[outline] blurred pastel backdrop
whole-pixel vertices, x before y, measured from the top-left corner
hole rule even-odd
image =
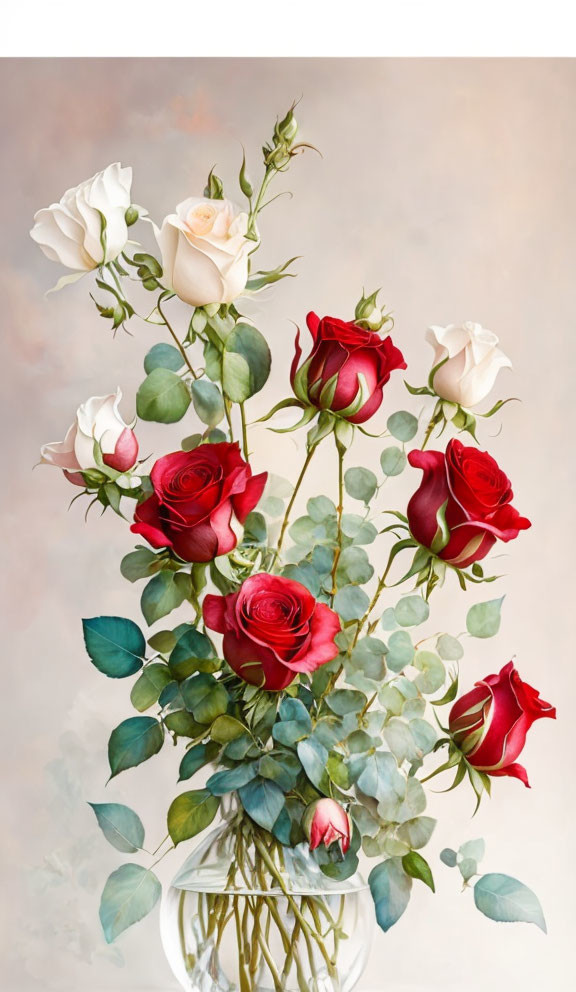
[[[523,398],[481,426],[481,444],[494,454],[514,481],[515,504],[534,524],[493,563],[506,597],[501,631],[493,641],[467,640],[460,681],[465,688],[514,657],[522,675],[558,707],[558,720],[536,724],[523,754],[533,789],[513,780],[495,780],[493,796],[471,821],[472,797],[466,789],[432,798],[430,811],[441,819],[430,851],[438,892],[416,885],[409,913],[387,935],[377,933],[362,988],[390,992],[570,989],[574,988],[574,721],[576,677],[574,662],[574,437],[576,357],[574,274],[576,263],[576,64],[574,60],[199,59],[5,60],[0,64],[1,172],[3,262],[1,267],[3,532],[2,797],[0,829],[3,966],[5,992],[175,992],[160,945],[155,914],[107,948],[97,918],[100,884],[123,858],[106,844],[85,801],[123,801],[140,810],[152,841],[163,837],[163,815],[176,789],[176,760],[169,747],[149,764],[145,779],[134,769],[105,788],[107,734],[129,711],[126,685],[109,683],[90,665],[83,650],[80,617],[104,613],[138,617],[138,590],[121,579],[117,565],[134,541],[120,518],[95,512],[85,524],[81,505],[66,509],[73,492],[55,469],[34,467],[41,442],[61,438],[81,400],[122,386],[129,414],[154,329],[136,320],[115,338],[88,300],[89,277],[57,295],[44,295],[61,274],[28,238],[34,212],[112,161],[134,166],[133,196],[158,221],[185,197],[200,193],[212,164],[232,190],[245,145],[252,175],[275,117],[298,97],[302,136],[323,151],[297,160],[284,184],[295,196],[282,198],[262,216],[265,268],[299,254],[298,278],[282,282],[250,311],[274,350],[273,372],[265,390],[249,403],[254,420],[287,394],[294,328],[309,309],[349,318],[362,290],[379,286],[396,319],[395,340],[407,356],[410,383],[424,383],[432,354],[423,337],[427,324],[477,320],[498,334],[515,367],[502,373],[494,395]],[[498,925],[481,917],[437,852],[480,835],[487,840],[485,868],[518,876],[539,894],[548,920],[549,936],[527,925]],[[273,436],[262,426],[252,431],[253,465],[295,479],[304,435]],[[496,587],[479,587],[467,598],[450,582],[433,597],[436,628],[461,632],[470,603],[491,597]],[[140,425],[142,452],[170,450],[197,427],[191,411],[181,425]],[[374,427],[400,407],[421,411],[396,374]],[[310,472],[316,492],[334,491],[335,464],[330,444]],[[388,504],[401,507],[420,476],[411,469],[385,485]],[[382,443],[362,438],[349,462],[377,466]],[[177,869],[179,855],[165,864],[164,879]]]

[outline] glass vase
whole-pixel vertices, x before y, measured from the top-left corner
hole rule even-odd
[[[364,881],[359,874],[340,882],[327,877],[312,858],[307,843],[293,848],[281,846],[269,833],[238,817],[213,830],[184,863],[164,897],[161,912],[161,933],[164,949],[173,972],[185,992],[352,992],[363,972],[369,952],[374,909]]]

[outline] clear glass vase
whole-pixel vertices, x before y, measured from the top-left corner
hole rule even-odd
[[[361,976],[368,958],[373,922],[373,907],[364,880],[357,874],[342,882],[328,878],[312,858],[307,843],[293,848],[280,846],[269,834],[236,817],[212,831],[184,863],[164,897],[161,912],[161,933],[164,949],[173,972],[185,992],[351,992]]]

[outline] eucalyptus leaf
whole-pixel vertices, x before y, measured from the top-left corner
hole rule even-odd
[[[225,410],[223,398],[219,389],[215,384],[204,379],[198,379],[193,381],[190,388],[195,411],[201,421],[210,427],[213,427],[220,423],[225,414]]]
[[[175,372],[169,369],[158,367],[153,370],[139,387],[136,398],[136,406],[138,417],[145,421],[154,421],[162,423],[173,423],[181,420],[190,405],[191,399],[190,393],[186,384]]]
[[[239,796],[243,807],[250,817],[260,826],[264,829],[271,831],[283,808],[285,800],[283,792],[277,784],[265,778],[259,777],[239,789]]]
[[[429,617],[430,609],[428,602],[421,596],[410,595],[402,598],[396,606],[394,610],[396,621],[400,626],[405,627],[416,626],[426,621]]]
[[[380,456],[380,461],[382,470],[386,476],[393,477],[402,473],[406,465],[406,456],[403,450],[396,446],[392,446],[385,449]]]
[[[502,604],[505,597],[503,596],[497,599],[477,604],[471,607],[467,613],[466,622],[468,633],[472,636],[479,638],[487,638],[496,635],[500,629]]]
[[[154,873],[137,864],[128,863],[121,866],[110,875],[105,885],[101,899],[99,914],[106,941],[110,944],[126,929],[143,918],[153,909],[161,894],[161,885]]]
[[[97,804],[89,803],[96,816],[98,824],[109,843],[118,850],[127,853],[133,853],[142,848],[145,836],[144,828],[140,819],[136,813],[128,807],[122,804],[114,803]]]
[[[387,428],[394,438],[403,442],[408,442],[413,439],[417,432],[418,428],[418,419],[412,414],[406,411],[398,411],[390,416],[387,421]]]
[[[347,494],[353,498],[363,501],[367,506],[377,490],[378,481],[376,475],[369,469],[362,467],[354,467],[347,470],[344,475],[344,484]]]
[[[480,877],[474,887],[474,899],[476,907],[485,915],[491,919],[500,922],[526,922],[533,923],[546,933],[547,929],[541,905],[536,895],[523,883],[507,875],[495,873],[490,873]]]
[[[377,920],[380,927],[386,932],[398,921],[408,906],[412,885],[412,879],[404,872],[400,858],[391,858],[376,866],[370,873],[368,880],[375,907]]]
[[[353,620],[362,618],[367,611],[370,601],[369,597],[365,591],[355,585],[347,584],[338,590],[334,599],[334,609],[341,617],[346,622]]]
[[[244,402],[263,388],[269,376],[271,360],[270,350],[264,337],[255,327],[240,321],[227,337],[222,357],[222,380],[224,391],[233,402]]]
[[[165,343],[156,343],[147,353],[144,360],[144,368],[146,373],[149,374],[158,368],[162,368],[169,369],[176,372],[184,365],[184,359],[180,351],[172,345]]]

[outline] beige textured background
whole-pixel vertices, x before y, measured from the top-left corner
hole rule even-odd
[[[559,720],[535,725],[524,754],[533,787],[498,779],[473,823],[468,790],[434,798],[430,811],[441,818],[430,854],[439,892],[416,885],[409,913],[388,935],[377,934],[363,987],[394,992],[571,989],[574,976],[574,664],[573,660],[574,458],[571,442],[576,364],[574,313],[576,128],[574,60],[321,60],[32,60],[1,63],[2,191],[3,445],[3,660],[1,872],[6,992],[172,992],[174,985],[160,949],[155,915],[107,949],[100,935],[96,910],[104,876],[124,859],[102,840],[84,799],[132,803],[145,818],[151,845],[160,841],[164,811],[175,790],[176,759],[169,749],[143,769],[125,773],[104,792],[109,729],[128,714],[128,686],[107,682],[89,665],[82,648],[80,617],[104,612],[138,617],[138,591],[119,577],[118,562],[133,544],[123,521],[108,514],[84,524],[81,506],[65,511],[71,492],[55,470],[32,469],[41,442],[62,437],[80,400],[122,385],[129,404],[142,377],[141,359],[154,339],[150,329],[133,321],[134,338],[119,332],[115,341],[86,298],[89,279],[47,300],[43,295],[60,274],[28,238],[33,212],[113,160],[135,167],[134,198],[159,219],[181,200],[200,191],[212,163],[230,186],[235,179],[243,141],[253,167],[275,116],[300,94],[303,135],[323,151],[297,161],[285,186],[294,192],[263,215],[264,264],[302,254],[298,278],[281,283],[255,316],[273,346],[275,365],[271,381],[251,406],[254,419],[285,394],[294,326],[310,308],[348,317],[362,288],[380,286],[397,319],[395,337],[407,356],[410,382],[423,382],[432,355],[422,339],[426,324],[476,319],[498,333],[515,366],[494,393],[523,397],[497,418],[482,426],[482,439],[513,479],[517,505],[534,523],[493,565],[507,577],[464,598],[452,581],[434,597],[433,629],[462,630],[470,602],[507,592],[501,633],[491,642],[468,641],[460,677],[465,688],[515,655],[522,675],[558,706]],[[488,841],[485,868],[517,875],[538,892],[548,918],[549,937],[526,925],[497,926],[476,913],[470,893],[460,894],[458,878],[437,860],[439,848],[481,835]],[[295,478],[302,434],[279,440],[261,428],[253,432],[254,463]],[[180,426],[140,428],[143,452],[168,450],[196,428],[192,412]],[[375,426],[400,407],[418,410],[397,377]],[[402,506],[418,478],[410,472],[384,488],[387,505]],[[318,492],[333,486],[334,463],[330,449],[311,475]],[[382,443],[366,441],[351,454],[351,464],[377,464]]]

